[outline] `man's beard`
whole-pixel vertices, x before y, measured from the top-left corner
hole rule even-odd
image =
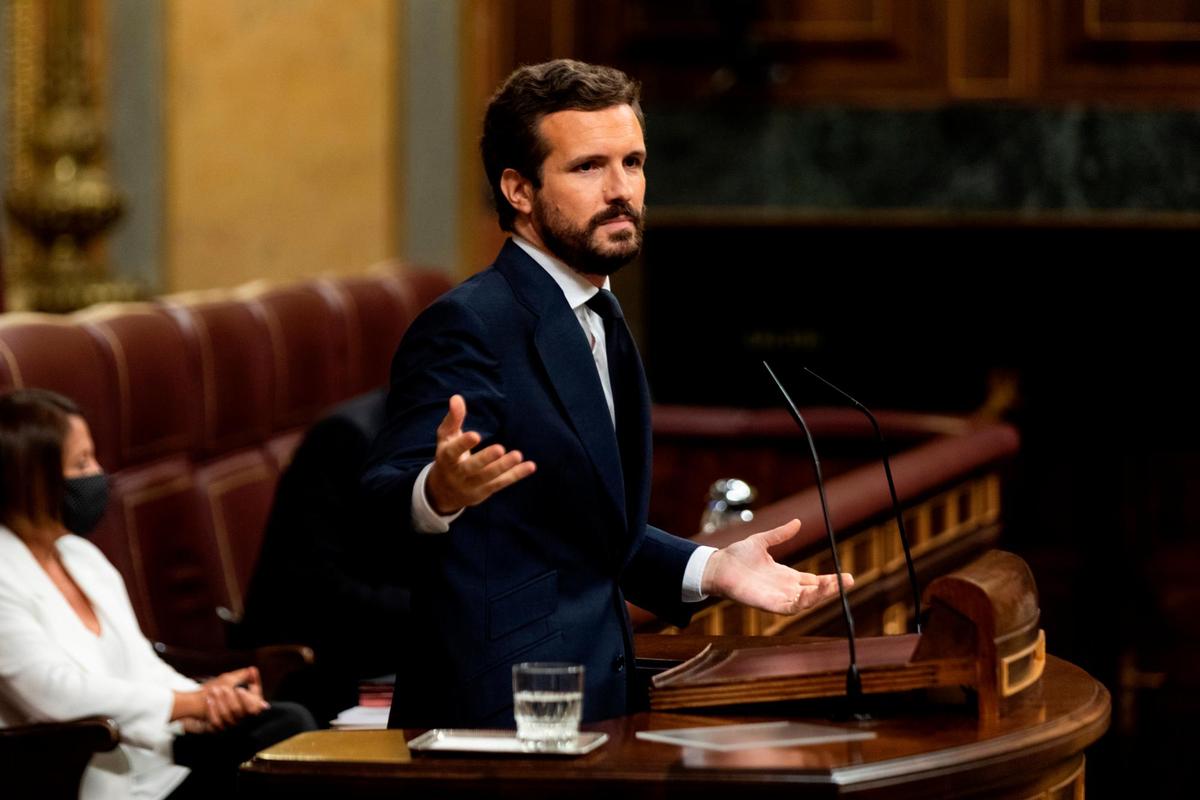
[[[616,203],[593,216],[583,228],[577,228],[553,205],[543,204],[539,196],[535,193],[531,217],[533,225],[550,253],[578,272],[586,274],[611,275],[635,258],[641,250],[643,236],[645,209],[639,212],[626,202]],[[598,245],[594,243],[594,237],[601,224],[621,216],[627,216],[633,223],[632,229],[625,229],[606,237],[606,241]]]

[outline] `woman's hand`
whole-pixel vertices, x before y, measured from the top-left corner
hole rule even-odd
[[[199,690],[191,692],[176,692],[171,720],[183,720],[186,732],[200,732],[204,730],[222,730],[236,723],[242,718],[259,714],[270,705],[263,699],[260,677],[256,667],[248,667],[222,674],[203,683]]]
[[[241,688],[261,700],[263,696],[260,674],[257,668],[253,666],[250,666],[222,674],[208,680],[205,685],[211,684],[233,688]]]
[[[206,721],[189,717],[185,717],[180,720],[184,732],[188,734],[203,734],[212,732],[215,729]]]
[[[221,730],[234,724],[244,717],[257,715],[269,707],[262,695],[261,681],[257,668],[251,666],[222,674],[203,683],[200,690],[205,695],[207,721],[214,729]]]

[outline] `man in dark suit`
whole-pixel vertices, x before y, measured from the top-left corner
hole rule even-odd
[[[394,357],[386,425],[376,442],[364,481],[370,492],[393,509],[413,564],[413,650],[401,660],[392,726],[512,725],[511,665],[522,661],[567,661],[585,665],[585,720],[625,714],[633,655],[625,598],[679,625],[690,619],[689,605],[712,593],[779,613],[793,613],[837,592],[834,576],[811,576],[774,563],[766,548],[796,534],[796,521],[717,552],[646,525],[650,470],[650,400],[641,364],[607,279],[641,247],[646,156],[637,86],[620,71],[563,60],[516,70],[489,103],[481,145],[502,228],[513,233],[493,265],[439,299],[412,324]]]
[[[371,444],[384,422],[385,394],[382,388],[341,404],[309,429],[280,479],[260,553],[249,588],[243,620],[231,630],[231,644],[239,648],[278,644],[305,644],[314,648],[315,666],[292,674],[276,694],[279,698],[301,702],[323,723],[357,702],[359,681],[391,673],[407,645],[396,632],[407,629],[409,613],[408,574],[388,515],[384,520],[362,501],[358,479]]]

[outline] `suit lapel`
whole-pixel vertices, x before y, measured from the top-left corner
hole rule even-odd
[[[570,422],[588,453],[598,475],[620,518],[624,521],[626,516],[622,468],[617,442],[596,369],[577,319],[569,310],[564,319],[557,316],[551,318],[543,317],[535,335],[535,342],[540,356]]]
[[[494,266],[506,277],[520,301],[539,317],[534,336],[535,347],[567,418],[583,445],[623,527],[627,526],[624,480],[619,450],[597,371],[585,336],[576,316],[567,304],[560,288],[521,248],[508,240]]]

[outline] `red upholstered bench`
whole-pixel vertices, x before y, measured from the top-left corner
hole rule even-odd
[[[306,427],[338,402],[386,383],[392,352],[413,316],[452,284],[442,275],[389,264],[367,276],[319,279],[285,286],[252,285],[236,289],[166,297],[151,303],[102,306],[67,316],[12,314],[0,317],[0,389],[39,385],[75,398],[90,421],[99,459],[112,476],[111,510],[93,539],[123,574],[144,632],[150,639],[204,652],[225,648],[222,618],[240,616],[277,480]]]

